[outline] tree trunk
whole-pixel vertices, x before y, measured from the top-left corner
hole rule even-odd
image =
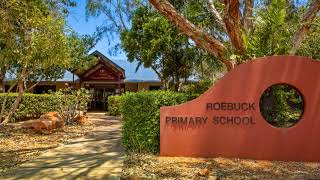
[[[0,93],[5,93],[5,86],[4,81],[1,77],[0,79]]]
[[[10,121],[12,117],[19,105],[23,95],[24,91],[24,84],[27,74],[27,69],[28,68],[24,67],[21,72],[20,78],[18,79],[17,83],[18,95],[13,104],[12,104],[7,116],[3,122],[0,124],[4,126],[5,125]]]
[[[6,93],[6,96],[5,96],[1,106],[3,107],[1,107],[0,118],[0,124],[1,122],[4,117],[5,109],[8,98],[9,95],[13,88],[16,84],[15,82],[12,86],[11,84],[11,86]]]
[[[179,91],[180,79],[178,74],[175,74],[177,75],[173,75],[175,76],[174,87],[174,91],[177,92]]]
[[[4,83],[6,71],[4,69],[0,68],[0,93],[4,93],[5,91],[5,81]]]
[[[18,107],[21,100],[22,100],[23,92],[24,92],[23,87],[23,82],[24,81],[20,80],[17,85],[18,87],[18,95],[16,99],[13,104],[12,104],[7,117],[5,119],[1,124],[1,125],[5,125],[9,122],[10,122],[11,119],[13,115]]]
[[[242,21],[244,29],[246,32],[250,32],[253,28],[253,9],[254,5],[253,0],[245,0],[245,5]]]
[[[169,88],[169,83],[168,79],[166,79],[164,78],[163,82],[164,86],[164,90],[168,90]]]
[[[226,52],[227,50],[225,46],[219,41],[218,40],[201,29],[197,27],[189,21],[179,13],[177,11],[168,1],[169,0],[149,0],[150,3],[163,15],[170,21],[182,32],[193,40],[197,45],[198,46],[202,48],[212,55],[216,56],[223,64],[225,64],[228,70],[229,71],[233,69],[234,65],[233,63],[225,58]]]
[[[303,40],[305,35],[310,28],[312,22],[315,18],[320,9],[320,0],[313,0],[310,4],[310,5],[305,15],[304,14],[302,25],[295,34],[292,40],[293,45],[291,50],[289,54],[291,55],[295,55],[297,50],[298,50]]]
[[[240,15],[240,11],[239,6],[240,8],[240,4],[239,0],[224,0],[225,9],[225,13],[224,20],[229,37],[233,46],[237,51],[239,54],[243,54],[245,53],[245,49],[242,37],[241,30]]]

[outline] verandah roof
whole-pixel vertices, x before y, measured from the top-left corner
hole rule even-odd
[[[129,62],[125,60],[111,60],[109,58],[107,62],[111,63],[116,67],[122,69],[125,73],[125,77],[124,82],[132,83],[143,82],[160,82],[160,80],[155,72],[150,68],[146,68],[142,66],[141,65],[137,72],[135,72],[136,68],[138,64],[137,62]],[[63,77],[59,79],[55,81],[62,82],[73,82],[73,75],[70,71],[66,70]],[[15,79],[15,75],[11,74],[6,74],[6,81],[14,80]],[[74,81],[79,81],[79,77],[76,75],[74,75]],[[94,52],[99,54],[102,54],[100,52],[96,51]]]

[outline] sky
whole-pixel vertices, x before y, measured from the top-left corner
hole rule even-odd
[[[97,44],[91,51],[90,53],[97,50],[103,54],[111,60],[120,66],[125,69],[126,76],[126,80],[134,82],[135,81],[151,81],[158,80],[158,77],[154,71],[150,68],[140,67],[136,73],[135,70],[138,62],[131,62],[133,63],[128,62],[125,53],[119,53],[116,55],[108,53],[112,47],[120,42],[119,37],[115,37],[111,45],[106,38],[102,38]],[[77,6],[69,9],[68,25],[74,30],[81,35],[92,35],[95,31],[97,26],[101,25],[104,20],[102,16],[97,18],[95,17],[86,18],[85,9],[86,4],[86,0],[77,0]],[[68,79],[69,77],[63,77]]]
[[[95,31],[97,26],[101,25],[103,21],[103,17],[99,17],[97,18],[93,17],[89,17],[86,21],[85,8],[86,4],[86,0],[77,0],[77,6],[69,9],[70,14],[67,20],[70,27],[80,34],[83,35],[87,34],[88,35],[92,35]],[[115,38],[111,44],[109,44],[108,40],[104,37],[105,38],[101,39],[92,51],[98,50],[99,51],[112,60],[127,60],[125,53],[118,53],[117,55],[113,55],[109,53],[109,50],[116,44],[120,42],[120,41],[119,37],[115,37]]]

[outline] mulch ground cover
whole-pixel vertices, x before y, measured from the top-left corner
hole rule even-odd
[[[27,161],[31,160],[47,151],[47,150],[58,147],[64,144],[66,144],[74,139],[81,137],[85,135],[93,129],[94,125],[90,124],[82,126],[78,125],[66,126],[62,129],[56,129],[50,134],[35,132],[33,130],[25,129],[21,128],[21,125],[10,125],[4,128],[0,129],[0,175],[10,169],[14,167]]]
[[[137,180],[140,179],[213,179],[320,179],[320,163],[291,162],[277,161],[269,161],[228,158],[196,158],[174,157],[161,157],[153,155],[132,153],[127,155],[124,162],[124,166],[122,174],[123,179]]]

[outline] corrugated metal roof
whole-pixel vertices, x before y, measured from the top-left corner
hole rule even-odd
[[[150,68],[146,68],[142,66],[141,65],[136,73],[135,71],[138,64],[137,62],[129,62],[125,60],[114,60],[113,62],[117,64],[125,70],[125,77],[126,77],[124,81],[127,82],[160,82],[160,80],[155,72]]]
[[[71,71],[66,70],[64,73],[64,76],[63,77],[56,80],[52,80],[50,81],[66,82],[72,82],[73,80],[73,73],[69,72]],[[5,81],[9,81],[14,80],[16,79],[16,75],[11,73],[6,73],[5,80]],[[74,81],[79,81],[79,77],[76,75],[74,75]],[[41,81],[45,81],[47,80],[43,80]]]
[[[134,83],[141,82],[160,82],[160,80],[155,72],[150,68],[146,68],[142,66],[141,65],[137,72],[135,72],[138,62],[129,62],[125,60],[111,60],[108,58],[106,58],[110,61],[121,68],[125,71],[125,78],[124,82],[130,82]],[[55,81],[64,82],[72,82],[73,80],[73,75],[70,71],[66,70],[63,77]],[[6,74],[6,80],[14,80],[15,76],[11,74]],[[74,75],[74,81],[79,81],[79,77],[76,75]],[[96,51],[95,50],[95,54],[101,54],[100,52]]]
[[[150,68],[146,68],[142,66],[141,65],[137,72],[135,72],[136,68],[138,64],[137,62],[129,62],[125,60],[109,60],[111,61],[118,66],[120,66],[125,72],[125,77],[124,82],[130,82],[134,83],[141,82],[160,82],[160,80],[155,72]],[[64,78],[62,79],[67,80],[71,80],[72,82],[72,74],[68,74],[71,72],[66,72]]]
[[[69,72],[71,71],[66,70],[63,77],[59,79],[58,79],[55,81],[62,82],[72,82],[73,80],[73,73]],[[79,77],[75,74],[74,75],[74,81],[79,81]]]

